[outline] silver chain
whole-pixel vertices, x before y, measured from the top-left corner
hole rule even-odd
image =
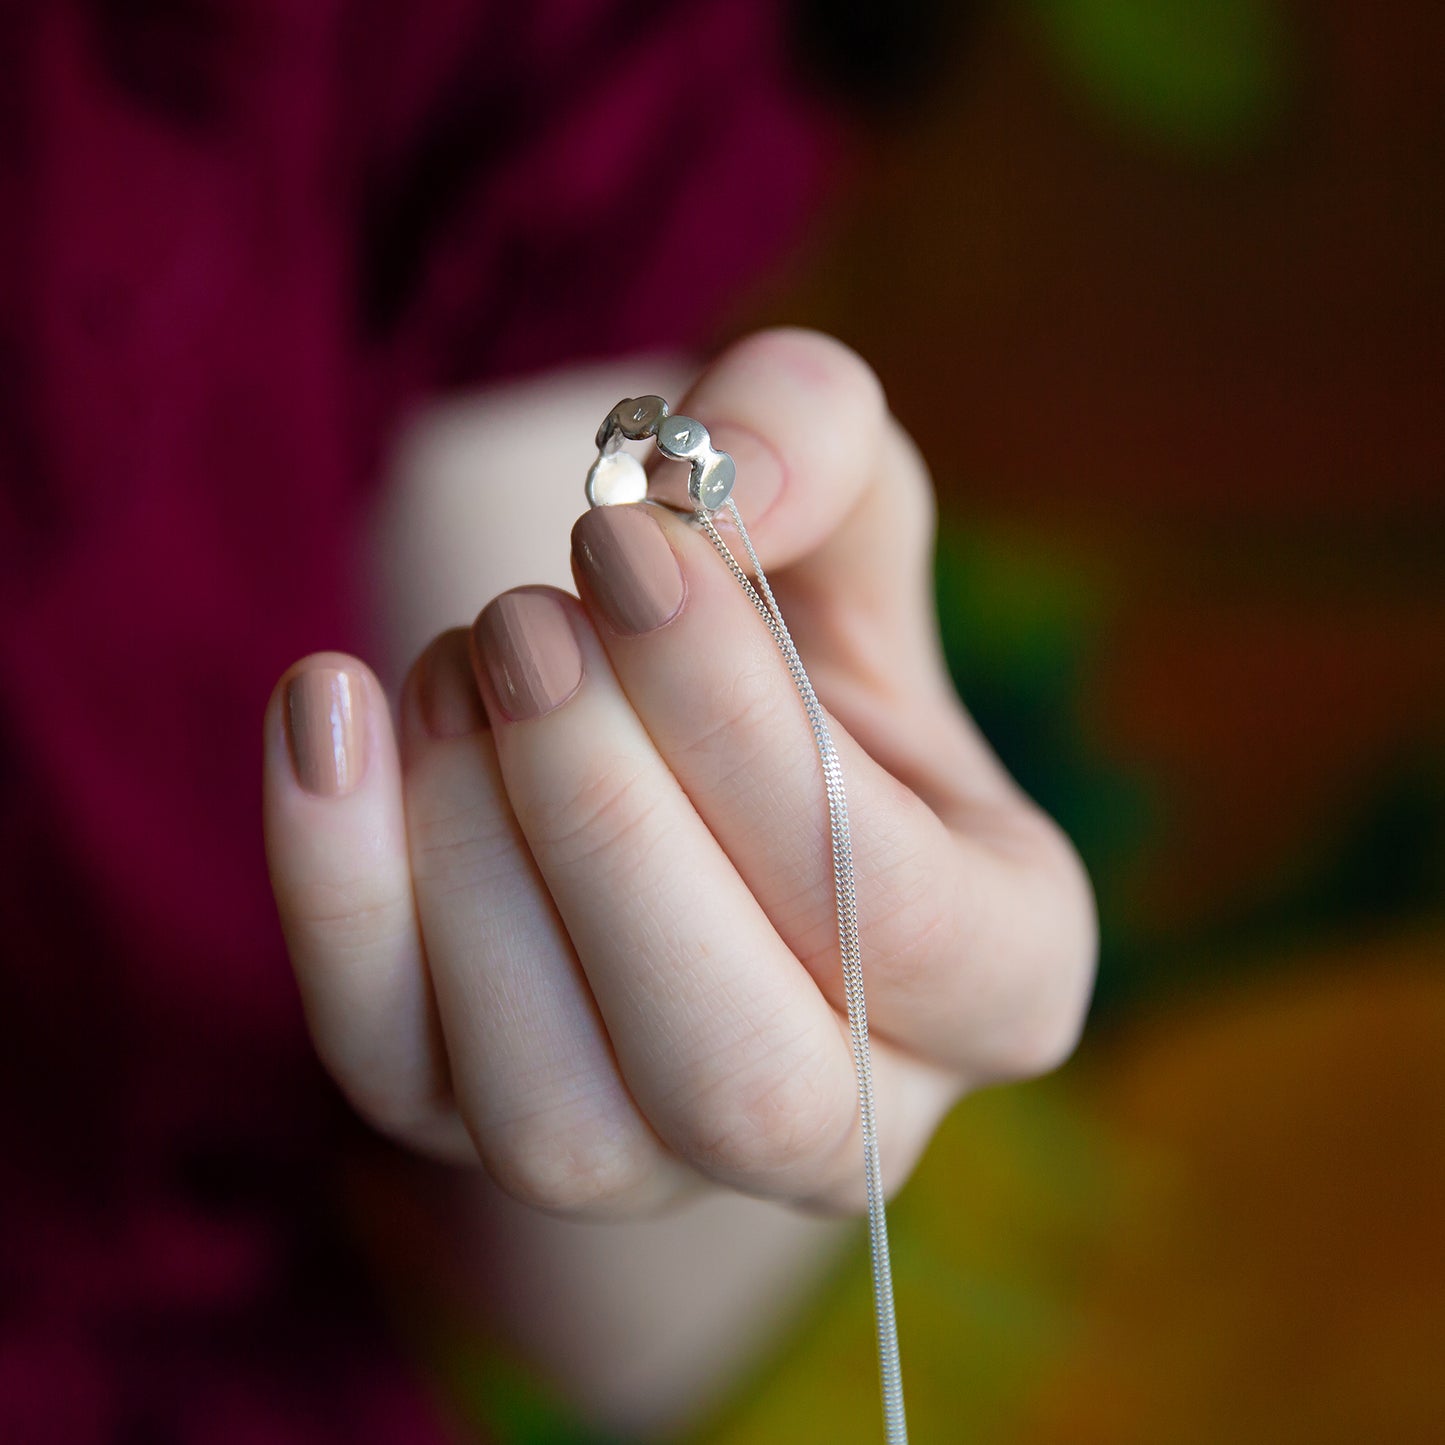
[[[823,770],[829,818],[838,937],[846,1005],[858,1091],[885,1437],[887,1445],[906,1445],[907,1433],[876,1122],[851,838],[842,769],[824,713],[731,493],[735,472],[731,457],[712,448],[706,428],[692,418],[671,415],[660,397],[627,398],[614,409],[598,432],[599,458],[588,473],[587,496],[593,505],[642,500],[646,493],[646,477],[636,460],[620,450],[621,440],[655,436],[663,454],[691,464],[689,490],[698,523],[772,634],[805,709]],[[745,550],[752,578],[737,560],[714,522],[714,513],[725,506]]]

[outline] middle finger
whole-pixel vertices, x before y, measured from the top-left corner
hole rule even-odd
[[[663,506],[646,503],[593,508],[581,517],[573,532],[575,571],[623,687],[668,765],[783,939],[839,1009],[844,1002],[831,867],[830,831],[821,765],[803,707],[771,635],[704,535]],[[847,787],[860,912],[870,973],[869,1011],[883,1032],[942,1062],[957,1059],[963,1010],[937,977],[939,962],[957,971],[958,878],[952,841],[942,820],[832,722],[831,728]]]
[[[851,1061],[838,1017],[776,931],[668,768],[620,687],[588,617],[577,600],[551,588],[526,588],[501,595],[483,611],[474,629],[482,689],[512,810],[574,945],[635,1100],[662,1138],[703,1172],[749,1192],[794,1197],[818,1193],[852,1171],[857,1123]]]

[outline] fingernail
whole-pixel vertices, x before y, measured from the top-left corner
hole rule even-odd
[[[470,660],[465,630],[444,633],[422,657],[417,684],[421,720],[428,734],[437,741],[461,737],[486,728],[487,720]]]
[[[587,590],[613,628],[624,635],[644,634],[671,620],[680,610],[685,594],[685,583],[673,549],[647,504],[593,507],[580,517],[572,532],[573,549]]]
[[[714,446],[732,455],[738,471],[733,496],[746,523],[753,524],[760,520],[773,504],[783,488],[784,471],[780,456],[762,436],[746,428],[722,422],[710,429]]]
[[[362,778],[366,764],[364,681],[345,670],[315,667],[294,675],[287,684],[285,695],[285,718],[289,747],[297,781],[306,792],[319,796],[338,796],[350,792]]]
[[[518,722],[543,716],[567,700],[580,686],[583,667],[581,653],[562,604],[549,593],[520,591],[503,594],[486,606],[474,625],[475,640],[492,691],[504,715]]]

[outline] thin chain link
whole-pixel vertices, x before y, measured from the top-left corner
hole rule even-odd
[[[806,710],[824,773],[830,824],[837,919],[845,998],[858,1088],[885,1433],[886,1445],[906,1445],[907,1437],[883,1189],[877,1137],[851,839],[842,770],[824,714],[735,503],[730,498],[724,503],[745,549],[757,585],[737,561],[708,511],[699,506],[696,515],[702,528],[764,621],[781,653]]]

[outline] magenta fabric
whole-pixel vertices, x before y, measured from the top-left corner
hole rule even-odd
[[[0,1438],[15,1441],[426,1441],[440,1429],[365,1285],[338,1219],[335,1165],[360,1127],[350,1122],[311,1058],[264,880],[258,821],[259,723],[269,688],[287,663],[315,647],[362,647],[349,547],[380,449],[400,410],[422,393],[631,347],[699,343],[739,285],[797,239],[831,164],[828,125],[787,76],[776,8],[763,0],[621,6],[600,0],[500,4],[441,0],[118,0],[8,4],[0,5],[0,1178]]]

